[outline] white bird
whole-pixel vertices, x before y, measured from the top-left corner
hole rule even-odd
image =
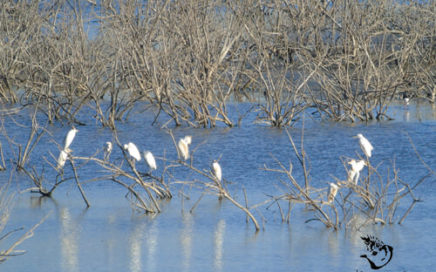
[[[145,161],[146,161],[148,165],[151,170],[156,170],[157,168],[156,162],[154,157],[153,154],[149,151],[145,151],[144,154]]]
[[[410,99],[408,97],[404,97],[404,105],[406,106],[410,105],[409,104]]]
[[[64,167],[65,164],[68,157],[68,152],[65,150],[61,150],[61,151],[58,158],[57,163],[57,169],[60,170]]]
[[[185,137],[180,139],[178,143],[178,147],[181,154],[184,160],[187,160],[189,157],[189,145],[192,141],[192,137],[190,136],[185,136]]]
[[[134,158],[136,161],[140,161],[141,160],[141,156],[139,151],[135,144],[131,142],[127,143],[129,144],[124,144],[124,150],[127,150],[130,156]]]
[[[104,148],[104,160],[106,161],[108,160],[111,153],[113,147],[112,143],[108,141],[108,142],[105,143]]]
[[[335,197],[337,194],[339,187],[334,183],[330,183],[328,197],[328,202],[326,203],[330,203],[329,204],[333,202],[335,198]]]
[[[361,134],[360,133],[356,135],[358,136],[354,136],[354,138],[359,138],[360,147],[364,153],[368,158],[371,157],[371,153],[373,149],[373,147],[369,141]]]
[[[185,142],[189,145],[192,143],[192,136],[188,135],[184,137]]]
[[[357,161],[353,159],[347,163],[351,165],[351,169],[348,172],[348,181],[351,182],[354,180],[354,183],[357,185],[360,173],[360,172],[364,167],[366,164],[367,163],[363,160],[361,160]]]
[[[212,164],[212,171],[218,182],[221,182],[222,178],[222,172],[221,168],[219,164],[215,159]]]
[[[77,129],[73,127],[67,134],[64,139],[63,145],[64,144],[63,150],[69,150],[69,146],[70,146],[75,136],[78,131]]]

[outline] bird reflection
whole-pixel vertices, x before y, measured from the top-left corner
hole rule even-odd
[[[130,256],[130,260],[129,265],[130,271],[134,272],[141,271],[156,271],[155,256],[157,244],[158,230],[156,226],[156,222],[152,221],[150,225],[146,225],[145,223],[138,223],[134,228],[129,238]],[[146,268],[142,269],[142,247],[145,240],[146,252]]]
[[[183,271],[190,271],[190,264],[192,249],[192,236],[193,222],[193,218],[191,214],[189,213],[184,213],[182,214],[183,218],[182,219],[184,227],[183,228],[180,235],[180,241],[182,246],[183,260]]]
[[[131,233],[129,238],[130,254],[130,261],[129,265],[130,267],[130,271],[135,272],[141,271],[142,262],[141,261],[141,245],[143,238],[143,229],[141,224],[138,224]]]
[[[78,247],[77,243],[79,238],[78,235],[78,228],[77,221],[72,219],[70,212],[67,208],[61,208],[59,212],[61,223],[60,241],[61,243],[61,252],[63,271],[79,271],[78,266]]]
[[[224,220],[222,219],[218,221],[214,236],[214,248],[215,252],[214,265],[216,271],[220,271],[222,270],[223,262],[223,243],[226,224]]]
[[[403,116],[403,120],[407,122],[410,121],[410,112],[408,109],[404,111]]]
[[[146,251],[147,261],[147,267],[144,271],[156,271],[156,251],[158,243],[158,239],[159,231],[156,220],[152,220],[150,225],[145,230],[145,237],[146,245],[147,253]]]

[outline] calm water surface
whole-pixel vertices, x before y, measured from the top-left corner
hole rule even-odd
[[[252,223],[246,223],[244,214],[227,201],[218,202],[216,196],[206,195],[192,214],[188,212],[198,198],[198,192],[186,186],[171,184],[174,196],[172,200],[161,204],[164,212],[154,216],[145,215],[135,211],[125,197],[126,191],[107,180],[84,184],[84,188],[92,207],[87,210],[73,181],[57,188],[53,198],[42,198],[24,191],[32,185],[21,173],[15,173],[9,191],[15,194],[10,218],[5,231],[23,227],[27,230],[49,213],[47,220],[35,231],[34,235],[18,247],[27,251],[24,255],[11,258],[0,266],[0,271],[372,271],[367,261],[359,256],[367,251],[359,236],[372,235],[394,248],[394,258],[382,271],[430,271],[434,269],[436,252],[436,216],[435,178],[429,178],[415,192],[424,202],[418,203],[403,225],[369,226],[358,231],[346,230],[333,231],[316,222],[304,223],[311,215],[298,209],[292,215],[290,224],[282,223],[277,206],[256,208],[254,214],[263,228],[256,234]],[[402,180],[413,182],[428,173],[411,148],[410,136],[422,158],[432,169],[436,170],[436,111],[429,106],[411,105],[407,110],[401,106],[390,108],[396,121],[354,125],[305,120],[304,143],[311,165],[311,182],[314,187],[324,187],[336,177],[345,179],[346,173],[340,158],[355,157],[360,150],[354,135],[362,132],[376,147],[371,161],[383,174],[395,162]],[[195,155],[195,165],[202,169],[208,168],[211,161],[222,155],[220,163],[223,170],[223,177],[231,182],[230,191],[240,202],[244,202],[242,188],[246,189],[250,205],[268,199],[268,195],[278,195],[286,190],[279,181],[285,177],[261,170],[264,165],[275,167],[272,155],[287,165],[290,159],[295,165],[294,176],[301,180],[302,174],[292,150],[285,131],[251,124],[247,121],[241,128],[191,129],[175,129],[174,136],[193,135],[193,147],[201,144]],[[148,126],[151,117],[143,114],[120,126],[119,138],[122,142],[133,141],[142,149],[149,149],[158,157],[175,157],[176,152],[167,133],[157,127]],[[72,146],[75,155],[90,155],[112,137],[110,132],[97,126],[90,124],[80,128]],[[52,136],[46,135],[32,155],[31,163],[41,168],[43,156],[50,160],[49,151],[57,155],[57,149],[51,138],[61,142],[69,127],[49,127]],[[26,137],[8,117],[4,125],[8,135],[23,144]],[[89,164],[79,170],[81,181],[103,174],[95,165]],[[300,124],[289,130],[299,144],[302,129]],[[194,176],[181,170],[178,174],[180,180],[192,180]],[[10,171],[1,173],[1,184],[7,183]],[[13,155],[2,137],[6,158]],[[20,231],[6,241],[10,243],[25,232]],[[192,198],[184,200],[178,192],[182,190]],[[121,152],[116,149],[111,157],[120,158]],[[9,244],[4,241],[0,246],[3,250]],[[52,178],[48,171],[46,179]],[[138,168],[146,166],[140,163]]]

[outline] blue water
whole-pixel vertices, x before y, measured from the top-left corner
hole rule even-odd
[[[87,209],[73,180],[57,188],[52,198],[42,198],[25,190],[33,185],[23,173],[12,171],[15,147],[2,135],[1,140],[8,170],[1,173],[1,183],[6,184],[12,174],[8,192],[14,196],[9,220],[2,234],[20,227],[25,228],[0,242],[0,251],[5,249],[47,214],[48,218],[35,230],[34,235],[17,247],[27,251],[24,255],[12,257],[0,266],[0,271],[372,271],[367,261],[359,256],[367,251],[359,236],[372,235],[394,248],[393,258],[382,271],[431,271],[435,264],[436,249],[435,218],[435,177],[430,177],[414,192],[423,202],[418,203],[402,225],[371,225],[358,229],[328,229],[318,222],[304,223],[314,214],[296,205],[292,211],[289,224],[283,223],[277,205],[261,205],[252,211],[262,228],[257,234],[251,222],[246,223],[246,215],[226,200],[219,201],[215,195],[205,195],[193,213],[188,213],[201,194],[197,187],[178,183],[201,179],[187,169],[175,169],[173,178],[168,179],[174,198],[160,203],[163,212],[156,215],[146,215],[136,210],[125,197],[125,189],[107,180],[86,181],[105,174],[95,163],[88,163],[77,170],[91,207]],[[324,188],[336,178],[344,180],[347,174],[342,162],[361,154],[358,142],[352,136],[362,132],[372,143],[375,149],[370,163],[385,177],[394,162],[401,179],[412,184],[428,172],[409,143],[409,136],[422,159],[431,169],[436,170],[436,112],[431,106],[413,104],[407,109],[400,105],[391,107],[390,114],[396,117],[395,121],[364,124],[333,123],[308,117],[288,130],[299,148],[301,143],[301,134],[304,130],[304,145],[309,161],[311,187]],[[221,157],[220,163],[231,194],[243,204],[245,188],[250,206],[289,191],[280,181],[286,181],[286,176],[263,170],[264,166],[277,169],[275,158],[287,166],[292,162],[294,166],[293,176],[301,182],[303,175],[285,130],[253,125],[248,118],[240,127],[232,128],[198,129],[180,128],[172,129],[176,139],[189,134],[193,136],[192,150],[198,147],[194,155],[194,165],[200,169],[209,169],[210,162]],[[118,135],[122,144],[132,140],[141,150],[151,150],[157,159],[158,167],[157,174],[162,173],[162,157],[176,159],[177,155],[169,134],[158,126],[150,126],[153,115],[145,112],[134,116],[128,122],[118,124]],[[53,141],[61,142],[69,127],[55,125],[47,127],[48,131],[33,152],[28,165],[45,171],[46,182],[52,182],[55,176],[44,159],[53,162],[50,152],[56,157],[59,151]],[[90,156],[103,146],[104,142],[113,140],[111,132],[90,121],[87,126],[81,126],[71,147],[76,156]],[[24,144],[27,136],[26,129],[17,126],[16,121],[29,126],[29,114],[21,113],[12,117],[4,116],[4,130],[15,142]],[[122,152],[116,147],[110,160],[122,160]],[[409,206],[411,199],[407,196],[399,210],[399,216]],[[137,169],[146,170],[145,162],[140,162]],[[281,203],[283,210],[287,211],[287,205]]]

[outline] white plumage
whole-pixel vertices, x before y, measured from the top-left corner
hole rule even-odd
[[[214,162],[212,164],[212,169],[213,173],[217,180],[217,181],[221,182],[222,178],[222,172],[221,168],[219,164],[215,159]]]
[[[347,163],[351,165],[351,169],[348,172],[348,181],[351,182],[354,180],[354,183],[357,185],[360,173],[360,172],[364,167],[366,164],[367,163],[363,160],[361,160],[357,161],[353,159]]]
[[[185,142],[189,145],[192,143],[192,136],[188,135],[184,137]]]
[[[372,154],[373,147],[369,141],[361,134],[360,133],[355,136],[355,137],[359,138],[360,147],[364,153],[368,158],[371,157],[371,152]]]
[[[144,155],[145,161],[146,161],[148,165],[151,170],[156,170],[157,168],[156,162],[154,157],[152,153],[150,151],[146,151],[145,153],[144,151]]]
[[[184,138],[180,139],[178,143],[178,147],[183,159],[186,160],[189,158],[189,144],[191,143],[192,139],[192,137],[190,136],[185,136]]]
[[[67,134],[64,139],[64,145],[63,150],[69,150],[69,146],[70,146],[75,136],[78,131],[77,129],[73,127]]]
[[[129,155],[135,159],[136,161],[140,161],[141,160],[141,156],[139,151],[135,144],[131,142],[128,142],[130,143],[124,145],[124,149],[128,151]]]
[[[339,187],[334,183],[330,183],[328,197],[328,203],[332,203],[334,201],[335,197],[337,194]]]
[[[108,160],[111,153],[113,147],[112,143],[108,141],[108,142],[105,143],[104,148],[104,160]]]
[[[60,170],[64,167],[65,164],[68,157],[68,155],[67,151],[63,150],[61,150],[61,151],[58,158],[57,163],[57,169]]]

